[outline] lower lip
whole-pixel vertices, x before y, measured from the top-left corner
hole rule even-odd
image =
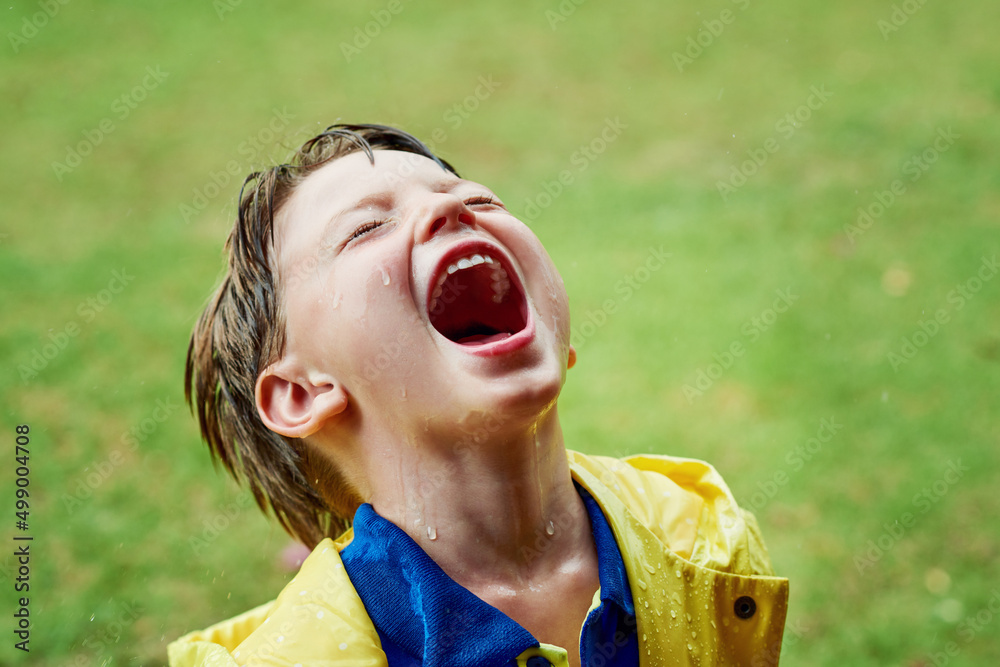
[[[492,342],[479,344],[475,343],[460,344],[452,342],[456,347],[461,348],[464,352],[483,357],[493,357],[514,352],[528,345],[534,339],[535,329],[533,318],[529,315],[527,324],[522,330],[504,339]]]

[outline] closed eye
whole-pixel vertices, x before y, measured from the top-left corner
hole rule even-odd
[[[470,198],[465,201],[466,206],[475,206],[479,205],[486,206],[497,206],[503,209],[503,204],[491,196],[479,195]]]
[[[388,220],[377,220],[362,224],[357,228],[355,230],[347,241],[350,242],[372,231],[389,222]]]

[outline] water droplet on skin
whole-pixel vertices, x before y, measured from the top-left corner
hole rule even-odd
[[[391,280],[390,275],[385,269],[381,269],[383,285],[387,286],[390,285]]]
[[[553,521],[549,521],[546,527],[545,531],[547,535],[551,536],[555,534],[555,529]]]
[[[427,526],[427,535],[429,540],[433,541],[437,539],[437,535],[436,530],[434,526]]]

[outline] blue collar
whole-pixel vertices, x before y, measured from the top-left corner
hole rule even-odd
[[[354,518],[354,539],[341,553],[345,569],[379,634],[390,665],[406,664],[430,667],[507,667],[523,650],[540,645],[538,640],[504,613],[481,600],[452,579],[400,528],[380,516],[366,503],[358,509]],[[589,515],[597,552],[602,604],[588,616],[584,629],[584,652],[588,653],[588,637],[596,641],[610,629],[635,628],[634,606],[622,557],[610,527],[596,502],[585,489],[576,485]]]

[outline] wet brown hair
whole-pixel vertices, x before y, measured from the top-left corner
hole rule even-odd
[[[356,490],[327,457],[310,456],[310,447],[305,440],[287,438],[266,428],[256,409],[255,384],[260,373],[283,356],[286,341],[282,294],[274,253],[274,218],[298,187],[313,172],[336,158],[363,151],[374,165],[374,150],[406,151],[427,157],[457,176],[455,169],[412,135],[388,126],[343,124],[331,126],[299,147],[289,162],[249,174],[240,191],[237,219],[225,245],[228,262],[224,278],[194,327],[188,349],[185,378],[185,396],[199,422],[201,432],[214,458],[240,483],[247,483],[259,507],[267,514],[269,507],[285,530],[311,548],[325,537],[335,537],[349,527],[355,510],[363,502]]]

